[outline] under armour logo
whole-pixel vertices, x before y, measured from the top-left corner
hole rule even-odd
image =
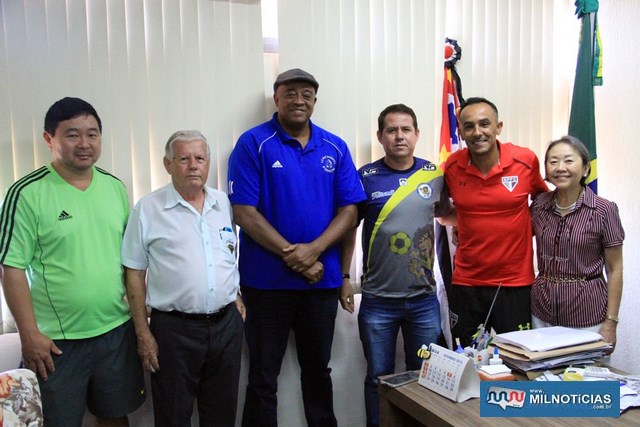
[[[518,325],[518,329],[521,331],[526,330],[530,330],[531,328],[531,326],[530,322],[526,322],[528,323]]]

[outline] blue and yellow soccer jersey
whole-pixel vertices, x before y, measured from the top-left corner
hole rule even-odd
[[[443,171],[435,165],[417,157],[409,170],[399,171],[389,168],[382,159],[365,166],[358,171],[368,200],[359,205],[359,215],[364,221],[362,234],[364,258],[363,292],[385,297],[405,298],[427,293],[431,294],[436,292],[436,283],[433,276],[434,246],[434,217],[447,215],[450,211],[451,205],[444,184]]]

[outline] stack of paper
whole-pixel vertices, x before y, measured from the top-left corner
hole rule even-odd
[[[500,356],[506,364],[513,368],[524,372],[533,370],[546,369],[572,364],[590,363],[595,359],[606,355],[613,346],[609,343],[605,342],[599,334],[593,332],[556,326],[554,327],[512,332],[496,335],[493,342],[500,350]]]
[[[634,379],[627,380],[625,385],[621,385],[620,396],[620,413],[621,413],[631,407],[636,407],[640,406],[640,380]]]
[[[504,381],[511,381],[515,379],[510,368],[503,364],[497,365],[483,365],[478,368],[478,374],[481,380]]]

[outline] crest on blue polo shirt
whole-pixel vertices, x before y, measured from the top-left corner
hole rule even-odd
[[[518,183],[518,176],[504,176],[506,177],[502,177],[502,183],[511,193]]]
[[[321,158],[321,162],[323,170],[329,173],[333,173],[335,170],[336,166],[336,162],[335,158],[329,155],[326,155]]]

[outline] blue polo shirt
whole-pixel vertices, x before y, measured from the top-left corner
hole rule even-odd
[[[363,189],[346,143],[340,138],[311,123],[311,137],[304,149],[299,142],[288,135],[279,124],[276,112],[271,120],[249,130],[241,135],[229,159],[228,176],[229,198],[233,204],[254,206],[279,233],[291,243],[309,243],[322,234],[336,215],[338,208],[358,203],[366,199]],[[342,286],[339,243],[330,247],[319,257],[325,268],[323,277],[317,284],[310,286],[304,276],[289,269],[279,256],[265,249],[241,229],[240,236],[239,263],[241,285],[258,289],[275,289],[304,290],[314,288],[336,288]]]

